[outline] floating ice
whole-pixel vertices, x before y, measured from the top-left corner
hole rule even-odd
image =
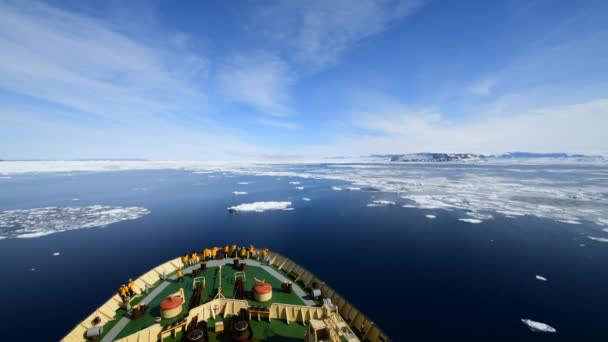
[[[0,179],[10,179],[13,177],[7,176],[0,176]]]
[[[473,218],[460,218],[459,221],[465,222],[473,224],[478,224],[483,222],[482,220]]]
[[[405,204],[426,208],[455,209],[478,212],[497,212],[509,217],[528,215],[546,219],[584,222],[593,222],[599,225],[608,225],[608,168],[606,162],[587,162],[552,159],[544,161],[534,160],[492,160],[462,164],[456,163],[410,164],[378,162],[378,158],[356,159],[342,159],[338,162],[302,163],[265,164],[261,163],[228,163],[129,161],[76,161],[0,162],[0,175],[9,176],[16,174],[42,172],[102,171],[166,169],[188,170],[192,172],[215,173],[227,172],[234,175],[255,176],[268,176],[274,179],[294,178],[331,180],[336,184],[348,184],[354,187],[362,186],[361,191],[381,191],[397,193],[413,201]]]
[[[292,181],[288,183],[294,185],[298,185],[301,183],[297,181]]]
[[[362,189],[359,187],[354,187],[350,186],[345,188],[350,191],[358,191]]]
[[[304,198],[301,199],[304,201],[311,201],[311,199],[309,198],[304,197]]]
[[[436,215],[432,215],[428,214],[429,215],[425,215],[425,217],[431,219],[435,219],[436,217]]]
[[[0,236],[11,238],[34,238],[65,231],[88,228],[106,226],[110,224],[126,220],[131,220],[139,218],[149,213],[148,209],[140,207],[119,207],[96,205],[91,206],[75,207],[52,207],[28,209],[11,210],[0,212]]]
[[[604,238],[598,237],[588,236],[589,239],[600,242],[608,242],[608,238]]]
[[[72,201],[78,201],[81,199],[77,198],[73,198]]]
[[[37,270],[35,268],[31,268],[30,271],[33,272]]]
[[[575,220],[557,220],[560,222],[570,224],[574,224],[576,225],[581,224],[581,223]]]
[[[341,187],[333,186],[330,188],[335,191],[339,191],[343,190]]]
[[[539,275],[537,275],[534,277],[538,280],[543,281],[547,281],[547,278],[544,277]]]
[[[248,182],[239,182],[236,184],[241,185],[247,185],[250,183]]]
[[[281,202],[277,201],[268,201],[266,202],[259,202],[245,203],[235,206],[230,207],[227,209],[231,212],[261,212],[273,210],[294,210],[291,207],[291,201],[285,201]]]
[[[544,323],[535,321],[528,319],[521,319],[522,323],[523,323],[528,326],[530,330],[537,332],[557,333],[556,332],[558,331],[556,329]]]
[[[233,194],[236,195],[247,195],[248,193],[249,192],[238,191],[234,191]]]
[[[295,188],[295,189],[300,190],[304,190],[304,187],[300,186],[296,187]]]
[[[370,203],[366,205],[369,207],[375,207],[391,205],[396,205],[396,203],[392,201],[382,200],[375,200]]]
[[[59,252],[55,252],[51,254],[54,256],[58,256],[61,254]]]

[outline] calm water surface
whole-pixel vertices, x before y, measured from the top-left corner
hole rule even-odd
[[[187,251],[234,243],[267,247],[288,256],[324,280],[369,317],[396,341],[480,340],[487,341],[607,341],[608,323],[605,314],[608,302],[608,243],[591,241],[585,237],[599,228],[591,224],[571,225],[529,217],[511,219],[496,215],[494,219],[475,225],[458,221],[462,214],[455,211],[410,209],[399,206],[366,207],[371,200],[389,200],[403,202],[396,194],[358,191],[332,191],[331,186],[347,186],[339,181],[218,174],[195,174],[185,171],[160,170],[15,176],[0,183],[0,210],[61,206],[108,205],[146,207],[151,213],[137,220],[119,222],[106,227],[77,230],[31,239],[0,239],[1,297],[4,308],[0,312],[0,334],[2,341],[20,338],[24,327],[31,340],[56,341],[113,294],[119,284]],[[253,201],[293,201],[294,211],[228,214],[227,206]],[[524,317],[550,324],[559,330],[555,335],[532,333],[520,321]],[[305,190],[297,190],[288,181],[299,180]],[[538,273],[550,280],[544,283],[534,279]],[[232,195],[236,190],[250,192],[244,196]],[[426,214],[436,215],[437,219],[427,219]]]

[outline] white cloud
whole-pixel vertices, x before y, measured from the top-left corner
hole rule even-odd
[[[366,130],[371,133],[340,137],[334,144],[308,147],[301,153],[316,155],[365,155],[381,153],[408,153],[425,151],[454,152],[499,153],[513,151],[562,152],[600,154],[608,152],[608,140],[605,134],[605,127],[608,127],[608,99],[599,99],[580,103],[527,110],[508,117],[492,117],[480,116],[456,123],[443,119],[440,113],[431,109],[413,110],[404,105],[392,103],[387,106],[379,106],[378,111],[371,111],[353,115],[353,127]]]
[[[258,109],[265,114],[277,117],[283,117],[293,114],[286,104],[288,97],[288,88],[292,82],[289,67],[285,62],[276,56],[265,52],[260,52],[250,55],[240,55],[235,57],[218,72],[218,80],[221,88],[228,97],[235,101],[245,103]]]
[[[491,94],[493,88],[496,84],[498,82],[494,79],[486,79],[472,85],[469,89],[470,92],[477,95],[487,95]]]
[[[0,8],[0,49],[3,55],[3,61],[0,65],[0,87],[4,89],[77,110],[122,121],[152,114],[163,114],[189,110],[205,106],[206,96],[202,91],[177,76],[196,74],[207,68],[204,58],[182,51],[174,52],[146,46],[133,40],[94,18],[70,13],[38,3],[19,4],[1,3]]]
[[[265,125],[270,126],[287,129],[290,130],[295,130],[300,128],[300,125],[297,124],[292,122],[285,121],[281,121],[269,119],[261,119],[257,121],[260,122],[258,123]]]
[[[265,28],[268,34],[286,48],[289,55],[294,56],[294,61],[321,67],[335,63],[347,49],[367,38],[383,31],[393,22],[412,13],[423,4],[423,1],[359,0],[355,5],[352,1],[344,0],[328,1],[317,0],[313,1],[296,2],[294,1],[280,2],[275,6],[265,8],[259,17],[261,27]]]

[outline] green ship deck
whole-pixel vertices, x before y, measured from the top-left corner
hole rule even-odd
[[[94,312],[63,338],[61,342],[79,342],[93,340],[104,342],[132,342],[185,341],[185,334],[206,323],[208,341],[233,341],[232,319],[240,318],[246,320],[253,334],[249,341],[364,341],[390,341],[372,322],[315,276],[288,259],[273,252],[263,259],[259,253],[252,258],[241,259],[247,266],[243,272],[233,266],[233,258],[205,261],[206,268],[194,278],[192,271],[200,268],[201,264],[183,268],[184,280],[178,282],[176,271],[183,266],[179,258],[171,260],[151,270],[135,280],[137,294],[129,302],[130,308],[145,302],[146,312],[140,318],[132,319],[131,314],[122,304],[121,298],[117,294]],[[184,301],[181,313],[172,318],[161,318],[161,301],[183,290]],[[272,299],[262,302],[255,300],[252,289],[261,280],[272,287]],[[198,303],[191,303],[195,278],[199,281],[204,280],[205,285]],[[240,277],[244,275],[243,298],[237,299],[235,287],[237,271]],[[331,303],[325,304],[309,295],[311,287],[317,288]],[[102,333],[95,339],[87,339],[87,331],[102,326]],[[282,285],[286,282],[292,283],[292,292],[282,291]],[[326,333],[318,335],[322,330]]]
[[[142,293],[131,300],[131,306],[136,305],[144,301],[148,307],[148,314],[140,319],[131,321],[126,315],[127,311],[123,309],[118,310],[114,321],[109,322],[104,328],[105,332],[102,336],[102,342],[107,342],[126,337],[154,324],[154,318],[160,316],[160,302],[180,289],[184,289],[186,308],[190,302],[193,291],[193,282],[192,269],[200,266],[193,266],[185,269],[183,282],[178,282],[175,273],[168,275],[167,281],[159,281],[155,287],[149,288],[148,294]],[[256,260],[248,259],[242,261],[248,265],[245,272],[245,298],[250,306],[269,306],[274,303],[301,305],[319,305],[320,301],[314,301],[295,283],[293,293],[286,293],[281,291],[281,285],[283,281],[290,280],[283,272]],[[206,261],[207,267],[199,277],[204,277],[206,285],[201,297],[201,304],[212,300],[217,293],[220,282],[219,277],[219,265],[223,265],[221,275],[222,292],[226,298],[234,298],[235,273],[240,272],[232,266],[232,259],[226,259]],[[265,340],[274,336],[303,339],[306,327],[298,323],[287,324],[279,321],[266,322],[262,321],[255,321],[252,325],[260,340]],[[272,300],[265,302],[254,301],[251,289],[254,284],[254,278],[264,280],[273,286]],[[161,325],[166,326],[182,318],[183,314],[171,319],[161,319]],[[222,334],[210,333],[210,341],[222,341]],[[181,340],[181,333],[174,338],[166,337],[163,341]],[[122,318],[125,324],[122,329],[115,328]],[[212,320],[209,325],[213,326],[216,320]]]

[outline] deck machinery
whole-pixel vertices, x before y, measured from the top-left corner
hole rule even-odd
[[[308,342],[375,341],[390,341],[386,334],[364,315],[318,278],[286,257],[267,250],[258,250],[250,246],[244,254],[241,248],[233,253],[218,253],[215,258],[202,252],[197,263],[184,263],[182,259],[176,258],[154,268],[135,280],[134,297],[125,298],[115,295],[80,323],[61,340],[64,342],[100,341],[105,342],[116,341],[125,342],[192,341],[200,342],[215,341],[262,341],[280,337]],[[184,280],[178,281],[178,272],[183,275]]]

